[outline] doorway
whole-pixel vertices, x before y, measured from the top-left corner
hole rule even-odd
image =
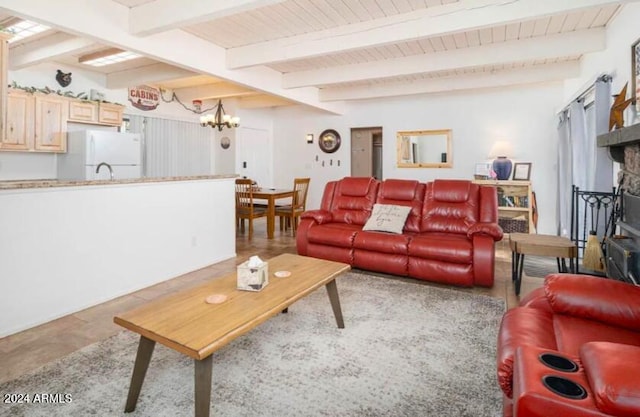
[[[373,177],[382,181],[383,173],[382,155],[383,151],[382,127],[370,127],[366,128],[351,128],[351,176],[366,177]]]

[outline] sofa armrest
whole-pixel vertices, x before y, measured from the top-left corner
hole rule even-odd
[[[475,234],[485,234],[493,238],[494,241],[500,241],[503,237],[503,231],[500,226],[496,223],[490,223],[483,222],[479,223],[476,223],[471,226],[467,232],[467,236],[472,239]]]
[[[330,211],[324,210],[309,210],[311,211],[306,211],[301,214],[300,219],[312,219],[318,224],[330,223],[334,219]]]
[[[623,417],[640,416],[640,373],[634,372],[629,368],[640,364],[640,347],[636,346],[605,342],[588,342],[580,348],[580,357],[592,391],[595,397],[596,404],[599,410],[607,414]]]
[[[568,274],[550,274],[545,279],[545,293],[553,311],[557,313],[593,320],[636,331],[640,331],[640,288],[623,282],[588,275]]]

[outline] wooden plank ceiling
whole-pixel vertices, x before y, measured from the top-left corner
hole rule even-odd
[[[587,53],[605,49],[605,27],[628,1],[586,0],[248,0],[225,1],[193,0],[101,0],[95,8],[84,12],[103,22],[95,22],[95,30],[33,0],[0,0],[0,19],[18,15],[53,26],[46,34],[10,46],[10,67],[16,70],[48,60],[85,68],[78,60],[81,55],[114,46],[140,53],[142,58],[94,70],[107,74],[109,87],[115,88],[138,84],[151,84],[173,89],[189,98],[211,99],[236,96],[239,103],[255,101],[258,96],[265,105],[302,103],[339,114],[342,101],[412,94],[483,88],[495,88],[518,84],[561,81],[578,75],[580,59]],[[81,8],[87,7],[82,0],[67,0]],[[172,42],[183,46],[161,48]]]

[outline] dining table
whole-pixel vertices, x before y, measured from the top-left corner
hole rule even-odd
[[[267,200],[267,239],[274,239],[275,221],[275,203],[277,199],[290,198],[294,196],[294,189],[261,188],[258,189],[254,189],[252,193],[254,200],[256,199]]]

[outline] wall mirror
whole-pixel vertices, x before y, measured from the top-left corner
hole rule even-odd
[[[402,168],[452,168],[452,132],[449,128],[444,130],[397,131],[397,167]]]

